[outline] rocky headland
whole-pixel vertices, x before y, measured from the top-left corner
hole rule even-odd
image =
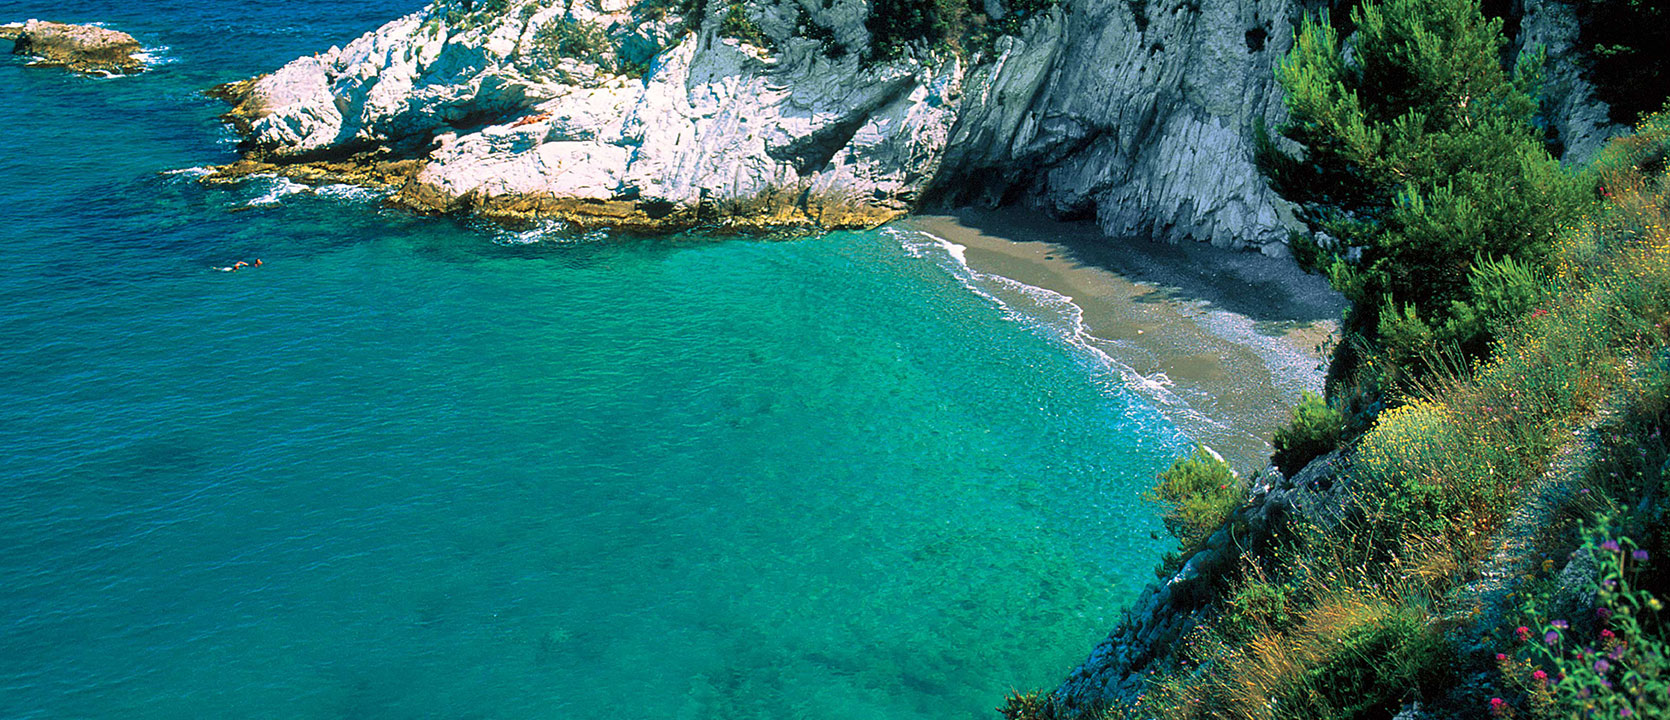
[[[873,226],[927,205],[1028,205],[1068,219],[1093,219],[1109,236],[1191,240],[1282,254],[1290,233],[1304,231],[1291,206],[1270,190],[1255,165],[1255,135],[1284,116],[1273,70],[1290,45],[1293,22],[1312,7],[1292,0],[1167,4],[1100,0],[1065,5],[988,2],[983,45],[968,48],[907,42],[891,53],[863,1],[741,0],[679,3],[614,0],[565,6],[544,0],[440,0],[346,45],[293,61],[272,73],[214,89],[234,107],[226,117],[244,137],[245,162],[226,167],[214,180],[267,171],[307,181],[346,181],[391,188],[391,204],[426,212],[472,212],[510,224],[557,220],[581,226],[668,232],[695,227],[820,229]],[[1533,0],[1525,4],[1522,38],[1549,47],[1558,127],[1573,154],[1586,153],[1614,132],[1575,68],[1570,7]]]
[[[0,26],[0,39],[13,42],[13,54],[37,57],[36,65],[62,67],[71,71],[90,74],[126,74],[140,72],[146,66],[138,56],[142,48],[135,38],[126,33],[95,26],[50,22],[31,19],[24,23]]]

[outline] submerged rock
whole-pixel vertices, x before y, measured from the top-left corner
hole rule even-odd
[[[12,40],[14,54],[36,56],[38,65],[61,66],[72,71],[93,74],[123,74],[139,72],[144,69],[144,63],[136,55],[142,50],[136,39],[126,33],[99,27],[32,20],[21,24],[0,26],[0,39]]]

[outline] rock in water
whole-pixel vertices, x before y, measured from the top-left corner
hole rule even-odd
[[[75,72],[119,74],[135,73],[144,69],[143,62],[135,56],[142,48],[132,35],[99,27],[30,20],[24,24],[0,27],[0,39],[9,39],[14,43],[13,54],[38,56],[37,64],[64,67]]]

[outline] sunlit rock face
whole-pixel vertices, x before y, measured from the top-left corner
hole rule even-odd
[[[713,2],[696,18],[646,4],[565,7],[542,0],[496,4],[441,2],[340,47],[292,62],[272,74],[221,92],[237,105],[231,117],[246,135],[249,157],[283,165],[381,150],[425,159],[395,201],[425,210],[473,209],[500,219],[553,219],[617,227],[673,229],[706,224],[752,227],[843,227],[876,225],[908,211],[938,167],[955,117],[964,66],[954,57],[867,62],[863,2],[750,5],[756,36],[747,41],[725,35],[727,6]],[[817,40],[795,35],[808,21],[827,29],[835,39]]]
[[[247,138],[242,170],[322,174],[357,182],[361,172],[322,171],[321,162],[377,167],[379,183],[397,188],[393,203],[425,211],[472,211],[507,223],[555,219],[582,225],[665,231],[692,227],[817,229],[876,225],[924,204],[1027,204],[1061,217],[1094,219],[1110,237],[1195,240],[1280,254],[1300,223],[1261,178],[1254,160],[1257,133],[1280,124],[1284,111],[1274,71],[1291,45],[1294,22],[1312,7],[1298,0],[1201,0],[1177,5],[1133,0],[1088,0],[1037,9],[1017,23],[1006,3],[990,2],[984,22],[1009,17],[1009,33],[957,53],[918,42],[900,54],[876,53],[866,0],[737,0],[555,3],[550,0],[442,0],[340,47],[294,61],[268,75],[216,89],[236,106],[228,117]],[[1533,1],[1524,15],[1525,35],[1550,50],[1550,120],[1575,154],[1585,152],[1610,133],[1577,69],[1570,18]]]

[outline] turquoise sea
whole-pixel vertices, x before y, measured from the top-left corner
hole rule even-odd
[[[1026,314],[999,303],[938,243],[893,229],[786,241],[518,234],[376,209],[376,198],[341,187],[312,192],[271,179],[228,190],[200,187],[190,169],[233,159],[231,138],[200,91],[346,40],[419,6],[417,0],[164,0],[147,2],[0,1],[0,20],[102,21],[136,35],[155,53],[156,69],[138,77],[93,80],[0,59],[0,536],[0,718],[988,718],[1007,690],[1053,684],[1112,626],[1165,547],[1156,513],[1137,496],[1187,441],[1046,314]],[[213,268],[258,257],[264,266],[231,274]]]

